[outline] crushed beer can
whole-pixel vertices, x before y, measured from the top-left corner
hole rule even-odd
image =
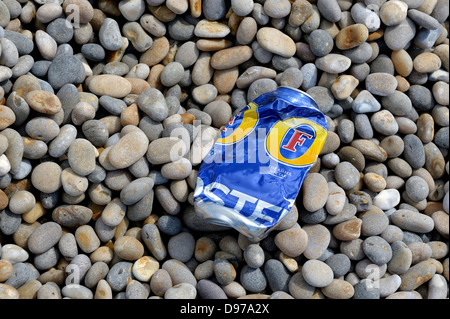
[[[290,210],[294,204],[304,179],[315,162],[327,138],[327,122],[325,116],[319,109],[314,99],[304,92],[288,87],[281,87],[274,91],[262,94],[238,113],[225,127],[209,153],[204,159],[199,169],[196,189],[194,195],[194,206],[197,213],[210,223],[234,228],[254,242],[264,238]]]

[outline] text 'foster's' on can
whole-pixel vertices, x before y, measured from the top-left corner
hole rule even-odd
[[[299,90],[288,87],[281,87],[276,90],[261,95],[239,112],[225,127],[209,153],[204,159],[198,173],[198,178],[194,196],[194,206],[197,213],[210,223],[234,228],[253,241],[258,241],[264,238],[290,210],[294,204],[304,179],[315,162],[327,138],[327,121],[312,97]]]

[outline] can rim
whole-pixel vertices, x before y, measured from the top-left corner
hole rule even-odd
[[[317,102],[307,93],[299,89],[294,88],[289,86],[283,85],[284,86],[280,86],[280,88],[286,88],[291,90],[296,91],[305,95],[311,99],[317,104]]]

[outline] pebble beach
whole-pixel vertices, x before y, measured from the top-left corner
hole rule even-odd
[[[449,299],[449,0],[21,0],[0,0],[0,299]],[[326,118],[328,129],[326,142],[303,183],[292,209],[263,240],[255,242],[232,228],[209,223],[196,213],[193,198],[199,168],[223,129],[238,112],[259,96],[283,86],[299,89],[313,98]]]

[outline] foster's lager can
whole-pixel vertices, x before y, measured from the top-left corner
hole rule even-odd
[[[315,162],[327,138],[327,123],[325,117],[311,96],[302,91],[288,87],[281,87],[276,90],[261,95],[239,112],[225,127],[209,153],[204,159],[199,169],[196,189],[194,195],[194,206],[197,213],[210,223],[234,228],[254,242],[264,238],[290,210],[294,204],[304,179]]]

